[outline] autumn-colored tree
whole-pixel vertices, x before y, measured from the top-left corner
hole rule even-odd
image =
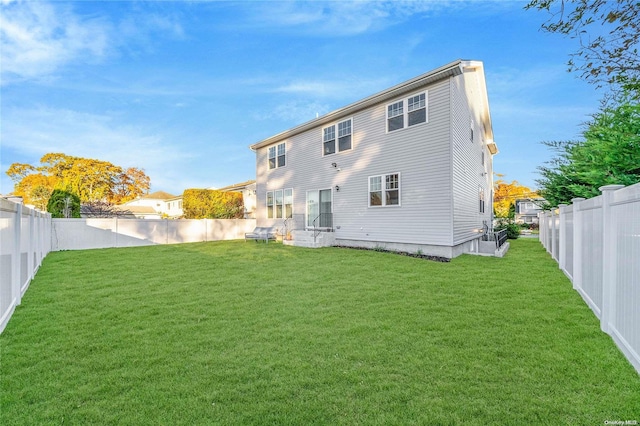
[[[242,218],[244,209],[243,198],[242,193],[232,192],[224,192],[215,190],[199,189],[186,189],[183,194],[183,209],[185,218],[190,219],[200,219],[204,218],[215,219],[233,219]]]
[[[111,204],[118,204],[134,199],[149,192],[150,180],[142,169],[130,168],[125,170],[109,162],[72,156],[60,153],[48,153],[41,158],[39,166],[17,163],[12,164],[6,173],[15,182],[14,195],[22,196],[27,204],[37,204],[45,193],[51,194],[54,189],[64,190],[78,195],[82,202],[105,201]]]
[[[143,170],[135,168],[128,168],[118,176],[113,194],[113,204],[120,204],[134,199],[148,191],[150,187],[150,178],[145,174]],[[141,187],[145,192],[140,192]]]
[[[45,211],[49,199],[55,185],[55,181],[52,177],[44,175],[40,173],[36,173],[26,175],[16,184],[14,194],[22,197],[25,203],[33,205],[40,210]]]
[[[501,178],[505,175],[495,174],[500,178],[494,182],[494,199],[493,206],[496,217],[503,218],[508,218],[509,216],[510,210],[515,204],[516,199],[538,197],[538,194],[527,187],[520,184],[515,180],[508,183]]]

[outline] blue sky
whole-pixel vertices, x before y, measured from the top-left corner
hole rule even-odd
[[[42,155],[53,152],[108,161],[120,166],[144,168],[151,179],[152,191],[163,190],[177,195],[187,188],[219,187],[255,178],[255,156],[249,145],[455,60],[470,59],[484,61],[495,140],[501,153],[494,157],[494,171],[534,189],[537,167],[553,155],[540,141],[579,139],[582,124],[597,110],[601,93],[566,70],[567,56],[578,48],[575,41],[538,30],[548,16],[542,12],[522,10],[526,1],[428,1],[288,2],[122,1],[28,2],[0,0],[2,47],[0,99],[1,179],[0,193],[7,194],[14,189],[5,172],[13,162],[37,164]]]

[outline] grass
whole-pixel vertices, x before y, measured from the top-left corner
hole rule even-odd
[[[243,424],[472,424],[603,424],[607,420],[640,420],[640,377],[600,328],[600,324],[536,240],[516,240],[505,259],[462,256],[447,264],[385,253],[337,248],[305,249],[273,244],[226,242],[50,253],[0,339],[0,424],[152,425]]]

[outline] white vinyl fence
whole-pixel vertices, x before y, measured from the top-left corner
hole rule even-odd
[[[635,368],[640,374],[640,183],[625,188],[621,185],[611,185],[600,188],[602,195],[587,200],[580,198],[572,199],[572,205],[561,205],[556,211],[540,213],[540,240],[572,282],[573,286],[600,320],[602,330],[610,335]]]
[[[140,246],[160,244],[173,244],[195,242],[243,239],[245,234],[253,231],[256,225],[256,219],[211,219],[189,220],[94,218],[90,219],[52,219],[52,251]]]
[[[44,258],[49,252],[51,248],[51,215],[47,213],[42,213],[0,197],[0,333],[4,330],[16,306],[20,304],[21,299]]]

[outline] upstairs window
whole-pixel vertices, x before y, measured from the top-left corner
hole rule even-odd
[[[400,205],[400,174],[395,173],[393,174],[389,174],[369,177],[369,207]]]
[[[473,144],[474,140],[474,124],[473,120],[471,120],[470,127],[470,140]]]
[[[485,194],[483,189],[481,188],[483,187],[479,187],[479,212],[481,213],[485,213]]]
[[[324,155],[332,154],[335,153],[336,148],[335,143],[335,125],[323,128],[323,151]]]
[[[323,155],[335,154],[337,148],[338,152],[340,152],[351,149],[352,145],[352,118],[324,128],[323,129]],[[338,143],[336,148],[336,126],[337,128],[337,139]]]
[[[388,132],[404,128],[404,101],[400,101],[390,105],[387,108]]]
[[[408,126],[410,126],[421,123],[426,122],[426,95],[427,94],[424,93],[408,98]]]
[[[351,120],[347,120],[342,122],[338,123],[338,149],[340,152],[351,149],[352,122]]]
[[[391,104],[387,105],[387,131],[390,132],[423,123],[427,122],[427,92],[423,92],[409,97]]]
[[[281,143],[276,146],[269,147],[268,156],[268,165],[269,169],[273,169],[285,166],[286,164],[286,147],[285,143]]]

